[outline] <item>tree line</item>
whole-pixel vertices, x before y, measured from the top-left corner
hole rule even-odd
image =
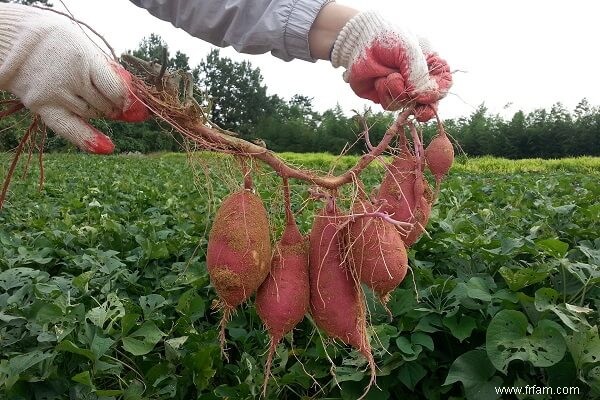
[[[161,60],[166,50],[168,67],[191,73],[196,83],[196,99],[209,109],[211,120],[223,128],[236,132],[244,139],[263,142],[273,151],[346,153],[359,154],[365,151],[364,141],[357,139],[362,130],[355,115],[346,115],[338,104],[323,112],[315,111],[312,98],[300,95],[285,99],[277,95],[268,95],[260,70],[247,61],[237,62],[221,55],[218,49],[213,50],[193,69],[189,64],[189,56],[179,51],[171,55],[166,44],[160,36],[153,34],[141,41],[137,49],[129,53],[146,60]],[[493,114],[482,103],[469,117],[444,120],[445,129],[469,156],[490,155],[509,158],[554,158],[585,155],[600,156],[600,108],[583,99],[572,112],[558,102],[550,110],[540,109],[527,113],[519,110],[509,119]],[[128,124],[99,119],[94,125],[109,134],[115,143],[117,152],[138,152],[181,151],[181,137],[152,120],[139,124]],[[4,151],[15,148],[25,127],[22,117],[13,116],[0,120],[0,150]],[[362,111],[370,128],[370,139],[375,142],[382,137],[387,127],[393,120],[392,113]],[[46,142],[46,151],[72,151],[71,146],[60,138],[52,137]],[[435,135],[435,123],[425,125],[425,137]]]

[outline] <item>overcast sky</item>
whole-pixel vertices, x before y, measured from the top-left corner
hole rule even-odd
[[[585,96],[593,105],[600,105],[600,22],[600,2],[589,0],[504,0],[500,1],[448,0],[411,1],[397,0],[339,0],[340,3],[363,9],[366,2],[371,9],[379,10],[398,24],[408,26],[414,31],[430,39],[441,56],[447,59],[452,69],[463,71],[455,73],[451,94],[440,105],[440,116],[447,118],[467,116],[483,101],[491,112],[510,116],[519,109],[530,111],[537,108],[548,108],[556,102],[561,102],[571,109]],[[126,0],[103,0],[99,1],[63,0],[76,17],[88,23],[103,35],[119,53],[136,47],[142,38],[156,32],[167,42],[172,53],[179,49],[190,57],[190,63],[193,67],[209,52],[212,46],[154,17]],[[297,93],[314,98],[315,107],[321,111],[339,104],[346,110],[361,109],[369,102],[357,98],[341,78],[342,69],[333,69],[328,62],[323,61],[313,64],[301,61],[284,62],[269,55],[252,56],[239,54],[231,49],[226,49],[221,53],[236,60],[248,60],[261,70],[270,93],[288,98]],[[56,9],[63,9],[59,0],[54,2]]]

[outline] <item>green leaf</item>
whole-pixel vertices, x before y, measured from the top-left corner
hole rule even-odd
[[[563,357],[566,349],[566,345],[561,333],[551,321],[542,320],[528,337],[527,328],[528,324],[526,316],[522,312],[511,310],[503,310],[494,316],[487,329],[486,342],[486,348],[488,356],[494,366],[500,371],[507,373],[509,362],[516,359],[530,362],[537,367],[547,367],[558,363]]]
[[[413,331],[420,331],[430,333],[432,333],[440,331],[439,327],[442,325],[441,317],[436,314],[429,314],[419,319],[419,321]]]
[[[414,361],[422,351],[422,346],[413,344],[407,337],[401,336],[396,339],[396,344],[403,355],[404,360],[409,361]]]
[[[157,294],[151,294],[147,296],[141,296],[139,300],[144,316],[146,320],[152,319],[152,315],[156,310],[160,308],[166,303],[166,299],[162,296]]]
[[[136,326],[137,321],[140,316],[139,314],[133,313],[128,313],[123,316],[123,317],[120,322],[121,322],[121,332],[124,336],[128,334],[130,330]]]
[[[410,390],[414,390],[415,387],[421,379],[426,376],[427,372],[420,364],[407,362],[401,366],[398,372],[398,377],[403,384],[407,386]]]
[[[467,283],[467,294],[470,298],[480,300],[484,302],[491,302],[490,284],[485,280],[481,278],[477,277],[472,277]]]
[[[107,332],[110,330],[114,322],[125,315],[125,310],[121,301],[115,293],[109,293],[107,296],[107,300],[101,305],[92,309],[86,314],[86,318],[90,320],[93,324]],[[106,322],[108,322],[108,324],[105,329]]]
[[[10,323],[17,320],[21,320],[26,321],[26,318],[18,316],[15,316],[6,314],[2,311],[0,311],[0,321],[6,323]]]
[[[228,332],[232,339],[237,340],[244,340],[246,339],[248,335],[248,331],[246,329],[238,327],[232,327],[228,329]]]
[[[90,270],[83,273],[76,277],[72,280],[73,285],[82,291],[86,290],[88,284],[94,276],[95,275],[95,271]]]
[[[566,269],[582,283],[585,284],[596,283],[600,283],[600,268],[594,265],[579,262],[575,263],[565,261],[562,263],[566,264]]]
[[[119,396],[123,394],[123,390],[96,390],[95,393],[97,396],[102,397],[110,397]]]
[[[412,311],[416,308],[417,304],[414,294],[412,290],[404,289],[396,289],[392,294],[392,296],[388,304],[387,304],[394,317],[398,317]]]
[[[381,352],[382,355],[387,353],[387,349],[389,348],[390,342],[392,339],[398,337],[398,330],[396,327],[386,324],[380,324],[378,325],[372,326],[373,336],[379,339],[373,344],[374,348],[373,347],[374,351]]]
[[[525,287],[526,287],[545,280],[550,274],[551,270],[550,268],[544,269],[520,268],[513,271],[512,269],[505,267],[501,267],[499,270],[500,275],[502,276],[509,287],[513,291],[518,291]]]
[[[55,304],[47,303],[43,303],[35,315],[35,319],[37,323],[41,324],[45,324],[49,323],[54,322],[65,315],[64,314],[60,307]]]
[[[354,367],[347,367],[341,366],[335,368],[336,379],[339,383],[349,381],[361,381],[365,377],[365,373],[361,370]]]
[[[443,320],[444,325],[449,328],[452,335],[461,341],[471,336],[472,331],[476,328],[476,320],[468,315],[462,315],[456,314],[450,317],[445,317]]]
[[[597,325],[592,327],[586,327],[578,332],[575,332],[571,335],[566,337],[566,342],[570,353],[578,369],[582,369],[586,365],[595,363],[600,361],[600,338]]]
[[[161,331],[158,328],[152,321],[144,323],[139,329],[128,336],[122,339],[124,349],[135,356],[145,355],[152,351],[158,342],[166,335]]]
[[[188,339],[188,336],[184,336],[182,337],[165,340],[165,355],[168,360],[175,360],[179,358],[180,354],[179,350]]]
[[[517,249],[521,248],[524,244],[524,243],[523,239],[506,238],[502,238],[501,241],[501,250],[500,254],[507,255],[512,253]]]
[[[123,395],[123,399],[126,400],[141,400],[143,399],[144,387],[141,382],[137,381],[133,381],[127,388],[124,393]]]
[[[34,270],[30,268],[19,267],[9,269],[0,273],[0,288],[7,292],[12,289],[21,287],[33,281],[38,281],[47,279],[48,275],[47,273],[40,271]]]
[[[84,371],[70,378],[74,381],[82,384],[95,390],[89,371]]]
[[[92,341],[90,346],[91,350],[94,354],[96,359],[100,359],[108,350],[115,342],[112,338],[104,338],[99,335],[95,335]]]
[[[153,387],[157,387],[161,386],[160,383],[165,381],[166,379],[170,377],[171,370],[169,362],[159,362],[151,367],[145,374],[146,379]]]
[[[587,325],[587,322],[581,314],[587,313],[586,309],[568,304],[556,304],[557,300],[559,299],[560,295],[557,291],[551,288],[541,288],[536,291],[535,296],[535,306],[537,310],[541,312],[546,311],[551,311],[560,318],[561,321],[568,327],[574,331],[578,331],[580,325]]]
[[[72,353],[80,355],[85,357],[93,361],[97,359],[95,353],[87,349],[83,349],[79,347],[72,342],[68,340],[64,340],[57,345],[56,348],[57,351],[63,351]]]
[[[232,387],[225,385],[221,385],[214,389],[214,394],[220,398],[223,398],[227,399],[232,398],[232,399],[239,398],[238,388]]]
[[[434,350],[434,343],[432,337],[424,333],[420,332],[416,332],[411,335],[411,342],[416,345],[420,345],[432,351]]]
[[[543,240],[536,241],[536,245],[542,250],[551,256],[555,258],[564,258],[568,250],[569,246],[568,244],[557,239],[545,239]]]
[[[176,310],[182,314],[189,317],[192,323],[205,315],[206,309],[206,305],[205,301],[202,297],[197,294],[197,290],[194,289],[190,289],[183,294],[180,298],[177,305]]]
[[[588,373],[587,378],[587,382],[595,393],[595,394],[600,395],[600,366],[599,366],[592,368]]]
[[[25,354],[17,355],[9,359],[5,367],[0,369],[0,379],[3,373],[7,375],[6,381],[4,382],[4,386],[9,390],[19,379],[21,374],[40,363],[54,357],[54,353],[50,352],[45,353],[39,350],[35,350]],[[4,363],[5,359],[1,361]]]
[[[466,397],[470,400],[486,399],[493,400],[499,398],[494,388],[502,385],[502,380],[498,377],[494,377],[496,370],[488,358],[484,350],[472,350],[458,357],[451,366],[446,379],[443,385],[449,385],[461,381],[465,388]]]

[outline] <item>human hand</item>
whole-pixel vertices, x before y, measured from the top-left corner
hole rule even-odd
[[[357,15],[346,24],[338,36],[332,51],[331,60],[334,67],[346,67],[344,78],[358,96],[382,105],[385,110],[396,110],[408,106],[415,107],[415,117],[422,122],[427,121],[436,115],[439,100],[445,96],[452,84],[452,77],[448,64],[435,53],[427,41],[386,21],[375,12],[365,12]]]
[[[139,122],[149,118],[149,110],[136,98],[132,83],[132,76],[116,62],[107,57],[86,35],[78,25],[67,18],[51,12],[21,5],[0,4],[0,89],[9,91],[18,97],[24,106],[40,116],[43,122],[56,133],[86,151],[97,154],[109,154],[115,149],[111,139],[87,123],[87,119],[105,116],[112,119],[130,122]]]

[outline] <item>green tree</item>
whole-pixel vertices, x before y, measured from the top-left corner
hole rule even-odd
[[[347,118],[344,114],[339,104],[335,108],[325,111],[322,116],[322,120],[318,129],[318,133],[314,147],[314,151],[323,152],[327,152],[335,154],[341,153],[346,147],[355,143],[357,138],[358,127],[352,118]]]
[[[166,51],[168,57],[168,46],[161,36],[153,33],[148,37],[144,37],[140,42],[137,49],[133,50],[131,54],[138,58],[150,61],[161,60],[163,56],[163,51]]]
[[[529,145],[530,139],[527,133],[526,118],[523,111],[517,111],[514,115],[510,122],[506,126],[505,131],[503,135],[506,157],[511,158],[519,158],[523,157],[524,151]]]
[[[227,57],[222,57],[219,50],[215,49],[210,52],[204,60],[200,63],[195,72],[200,86],[204,88],[211,100],[211,118],[213,122],[226,129],[237,132],[244,136],[254,136],[258,134],[256,127],[259,121],[274,112],[274,101],[267,93],[267,89],[263,82],[263,78],[259,69],[253,67],[249,61],[236,62]]]
[[[177,51],[174,57],[172,57],[169,61],[169,67],[173,68],[177,70],[181,70],[186,72],[190,72],[189,58],[186,54],[181,52],[182,51]]]
[[[189,57],[180,51],[177,51],[173,57],[170,57],[169,47],[160,35],[152,33],[149,37],[144,37],[140,42],[138,48],[129,52],[131,54],[139,58],[144,60],[162,62],[164,55],[167,57],[167,67],[174,69],[186,71],[190,71],[189,61]]]
[[[485,148],[489,141],[490,137],[489,124],[490,120],[487,115],[488,109],[482,103],[470,117],[465,127],[464,125],[461,145],[466,153],[472,155],[482,155],[487,154]]]

